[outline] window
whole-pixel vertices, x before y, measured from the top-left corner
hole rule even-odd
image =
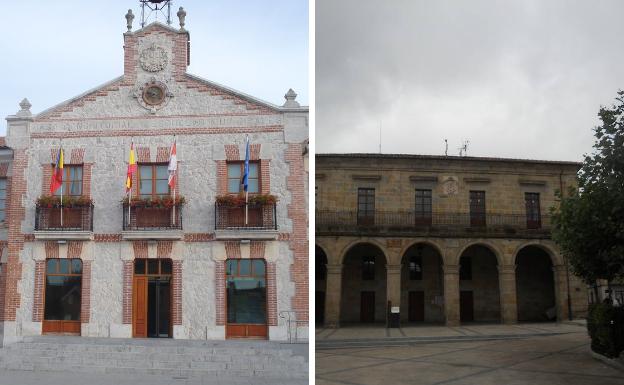
[[[541,227],[540,201],[539,193],[525,193],[525,202],[527,225],[527,229],[537,229]]]
[[[417,225],[430,225],[432,216],[432,191],[428,189],[417,189],[415,192],[415,221]]]
[[[227,167],[228,189],[228,193],[239,193],[244,191],[243,183],[244,167],[244,162],[228,162]],[[259,165],[258,162],[249,161],[248,191],[250,193],[260,193]]]
[[[139,164],[138,168],[139,190],[140,198],[148,198],[168,196],[170,193],[168,182],[168,164]]]
[[[82,189],[83,169],[82,165],[64,165],[63,170],[63,182],[61,188],[56,190],[55,195],[60,196],[62,192],[62,194],[66,196],[68,195],[75,196],[82,196]]]
[[[375,188],[358,188],[358,225],[367,225],[374,224],[375,206]]]
[[[471,226],[486,226],[486,219],[485,212],[486,214],[485,199],[485,191],[470,191],[470,222]]]
[[[6,215],[6,179],[0,179],[0,221],[5,221]]]
[[[409,266],[408,264],[409,272],[409,279],[412,280],[422,280],[422,257],[419,255],[412,255],[409,259]]]
[[[460,280],[472,280],[472,258],[470,257],[461,257],[460,262]]]
[[[373,256],[363,256],[362,259],[362,280],[374,280],[375,278],[375,257]]]
[[[267,305],[266,282],[266,266],[264,260],[260,259],[227,259],[226,264],[227,311],[227,322],[230,324],[266,324],[266,309]]]
[[[79,259],[48,259],[46,262],[46,280],[44,320],[80,321],[81,294],[82,268],[82,261]]]

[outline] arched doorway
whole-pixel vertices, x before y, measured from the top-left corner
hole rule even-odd
[[[537,246],[526,246],[519,251],[516,258],[516,289],[517,301],[518,321],[538,322],[551,321],[556,321],[556,309],[553,266],[549,254],[541,248]]]
[[[321,247],[317,246],[315,248],[315,318],[316,326],[323,326],[325,319],[325,296],[326,288],[327,266],[328,261],[325,253]]]
[[[401,277],[401,323],[410,322],[444,323],[445,319],[444,308],[444,286],[443,259],[435,248],[428,244],[420,243],[409,247],[402,258]]]
[[[385,322],[387,309],[386,280],[386,259],[380,248],[370,243],[361,243],[351,248],[344,257],[343,264],[340,323],[344,324],[353,323],[380,323]]]
[[[480,245],[474,245],[467,248],[462,254],[460,260],[460,322],[500,322],[501,318],[498,266],[496,255],[487,247]]]
[[[42,331],[44,334],[51,333],[72,334],[79,335],[81,331],[80,315],[81,311],[82,269],[82,261],[79,259],[48,259],[46,262],[46,275],[44,315],[42,326]]]

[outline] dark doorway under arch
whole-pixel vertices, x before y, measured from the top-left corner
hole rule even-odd
[[[548,253],[539,247],[535,246],[527,246],[519,251],[516,258],[516,291],[517,299],[518,321],[531,322],[535,322],[556,321],[556,316],[554,278],[551,259]]]
[[[327,265],[328,261],[325,253],[321,247],[315,245],[315,318],[316,326],[322,326],[325,321],[325,306],[327,270]]]
[[[500,322],[501,318],[500,298],[498,268],[498,264],[496,256],[489,248],[481,245],[474,245],[467,248],[462,254],[460,260],[460,322]]]

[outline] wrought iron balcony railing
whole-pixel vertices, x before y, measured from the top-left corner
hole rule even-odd
[[[254,204],[249,204],[247,208],[247,221],[245,221],[245,205],[232,205],[215,202],[215,224],[216,230],[277,230],[276,207],[276,203]]]
[[[35,231],[93,231],[93,205],[82,206],[78,207],[49,207],[36,205]]]
[[[138,205],[128,205],[128,203],[123,203],[123,231],[175,230],[182,230],[182,205],[180,204],[169,207],[158,207]]]
[[[550,216],[542,216],[538,218],[530,218],[523,214],[511,214],[483,213],[478,215],[467,213],[418,213],[414,211],[375,211],[371,213],[365,213],[354,211],[342,211],[320,210],[316,212],[316,231],[320,233],[408,233],[432,235],[447,235],[480,234],[510,236],[517,235],[550,236]]]

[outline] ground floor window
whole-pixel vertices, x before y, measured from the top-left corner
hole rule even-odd
[[[46,270],[44,300],[44,312],[43,333],[56,333],[79,334],[80,330],[81,301],[82,281],[82,261],[79,259],[48,259],[46,262]]]
[[[265,337],[267,320],[267,300],[266,267],[265,261],[261,259],[231,259],[226,261],[227,319],[229,337]]]

